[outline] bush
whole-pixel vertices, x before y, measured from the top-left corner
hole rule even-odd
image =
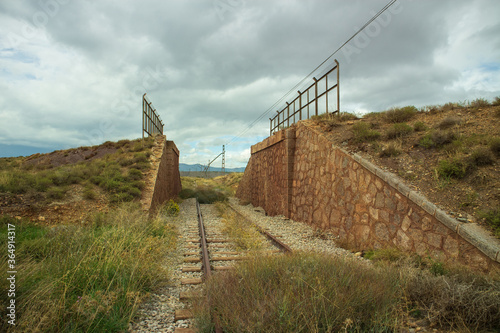
[[[412,106],[404,106],[406,107],[398,108],[393,108],[383,113],[384,115],[385,121],[389,123],[401,123],[406,122],[410,120],[417,114],[418,110],[416,107]]]
[[[419,140],[418,145],[421,147],[428,149],[435,147],[435,144],[430,134],[429,134],[427,135],[426,135]]]
[[[397,123],[387,130],[386,134],[388,138],[388,139],[392,139],[401,138],[407,136],[411,134],[413,130],[412,127],[405,123]]]
[[[58,200],[63,199],[67,191],[67,189],[59,187],[52,187],[47,190],[47,196],[48,198]]]
[[[374,141],[380,138],[381,134],[375,130],[371,130],[371,125],[368,123],[364,122],[361,122],[357,123],[352,126],[352,130],[354,135],[354,140],[359,143],[366,142]]]
[[[493,209],[488,211],[482,212],[478,215],[484,219],[487,224],[493,229],[496,236],[500,238],[500,209]]]
[[[176,216],[179,214],[180,210],[180,208],[178,204],[171,199],[166,205],[165,208],[165,213],[169,216]]]
[[[386,149],[385,147],[379,155],[381,157],[393,157],[397,156],[401,154],[401,150],[397,148],[394,144],[391,144],[386,147]]]
[[[490,103],[484,98],[477,98],[477,99],[471,102],[471,106],[475,108],[485,107],[490,106]]]
[[[492,139],[489,146],[491,151],[498,157],[500,157],[500,138],[497,137],[497,138]]]
[[[470,163],[475,166],[481,166],[492,165],[494,162],[494,157],[491,151],[486,148],[481,148],[472,152],[471,156],[470,157]]]
[[[453,116],[449,116],[442,120],[437,126],[440,129],[447,129],[460,124],[462,123],[462,120],[460,118]]]
[[[422,122],[420,121],[415,123],[413,128],[415,132],[423,131],[427,130],[427,126]]]
[[[456,159],[450,160],[443,160],[439,161],[437,170],[440,177],[447,179],[451,178],[462,179],[467,175],[470,170],[470,166],[466,163],[460,160]]]
[[[500,96],[497,96],[497,98],[496,96],[491,104],[493,106],[500,106]]]

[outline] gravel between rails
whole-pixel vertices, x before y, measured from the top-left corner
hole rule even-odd
[[[310,251],[339,256],[354,256],[351,252],[337,246],[335,242],[336,237],[332,234],[327,232],[319,232],[311,226],[301,222],[297,222],[282,216],[266,216],[264,211],[261,207],[256,208],[250,204],[245,206],[239,204],[238,199],[234,198],[230,198],[230,205],[248,219],[263,228],[274,236],[276,236],[295,251]]]

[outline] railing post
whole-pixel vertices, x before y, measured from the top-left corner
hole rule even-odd
[[[299,121],[302,120],[302,94],[299,89],[298,93],[299,95]]]
[[[313,79],[315,81],[314,86],[315,84],[315,115],[318,116],[318,90],[317,83],[318,81],[314,76]]]
[[[328,88],[328,75],[326,75],[325,78],[325,85],[326,89],[325,90],[326,94],[325,92],[326,107],[326,111],[327,117],[329,112],[328,103],[328,93],[329,95]]]
[[[339,63],[335,58],[335,62],[337,67],[337,103],[338,115],[340,118],[340,96],[339,73]]]

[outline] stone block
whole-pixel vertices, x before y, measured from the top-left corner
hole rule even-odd
[[[427,240],[427,244],[434,247],[438,249],[441,249],[442,245],[442,236],[438,234],[427,232],[429,233],[426,233]]]
[[[429,214],[433,216],[434,216],[437,209],[438,209],[436,205],[427,200],[424,200],[420,206]]]
[[[367,160],[363,158],[359,161],[360,163],[360,164],[366,168],[366,169],[374,174],[376,174],[376,170],[379,169],[373,164]]]
[[[436,209],[435,216],[437,220],[450,229],[456,232],[458,227],[461,223],[459,222],[455,219],[446,214],[445,212],[440,209]]]
[[[458,228],[458,234],[481,251],[490,258],[496,261],[500,250],[500,241],[489,234],[483,228],[476,224],[470,223],[465,224],[461,224]]]
[[[399,178],[392,174],[390,174],[390,175],[386,180],[387,183],[392,187],[396,189],[398,189],[398,186],[400,182]]]
[[[449,235],[445,238],[443,245],[443,248],[450,256],[454,258],[458,258],[459,254],[459,243],[453,236]]]
[[[416,205],[421,206],[424,201],[427,201],[427,199],[423,196],[415,191],[410,191],[408,198],[416,204]]]
[[[407,185],[402,182],[400,182],[397,187],[398,190],[403,196],[408,197],[411,191],[412,191]]]
[[[375,234],[378,239],[385,241],[389,241],[389,233],[386,225],[385,225],[381,223],[377,223],[375,226]]]
[[[412,223],[411,219],[407,216],[405,216],[403,220],[402,226],[401,227],[403,231],[407,231],[410,227]]]

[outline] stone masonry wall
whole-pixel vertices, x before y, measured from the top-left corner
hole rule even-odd
[[[173,141],[166,141],[166,137],[158,135],[155,139],[155,145],[152,149],[151,161],[152,165],[150,173],[146,175],[146,185],[141,202],[143,209],[148,211],[152,215],[162,203],[177,196],[181,189],[181,185],[179,169],[179,151]]]
[[[247,179],[247,170],[237,194],[238,197],[249,200],[248,193],[252,190],[251,203],[264,208],[269,215],[282,214],[297,221],[305,222],[324,229],[329,229],[346,243],[361,249],[383,248],[392,247],[445,261],[456,261],[488,272],[493,266],[499,269],[500,251],[499,241],[489,235],[476,224],[459,222],[446,214],[419,194],[409,188],[397,177],[380,169],[358,155],[352,155],[335,146],[326,138],[305,123],[301,122],[286,131],[292,134],[282,134],[282,142],[287,142],[289,156],[280,155],[274,164],[283,165],[283,161],[289,161],[287,169],[291,174],[287,178],[288,188],[281,189],[279,193],[284,197],[259,195],[259,190],[268,178],[276,177],[275,172],[284,172],[283,167],[276,169],[273,164],[274,155],[266,153],[266,141],[252,147],[252,156],[249,163],[252,167],[251,180]],[[259,165],[265,160],[266,172],[253,169],[255,165]],[[274,207],[273,200],[280,202],[274,210],[268,211],[267,207]],[[283,205],[284,200],[288,201],[288,205]]]
[[[281,131],[274,136],[263,141],[262,143],[252,147],[252,151],[259,151],[259,159],[251,159],[248,164],[237,191],[237,196],[250,202],[255,206],[263,207],[268,215],[276,215],[280,214],[287,209],[287,173],[285,132]]]

